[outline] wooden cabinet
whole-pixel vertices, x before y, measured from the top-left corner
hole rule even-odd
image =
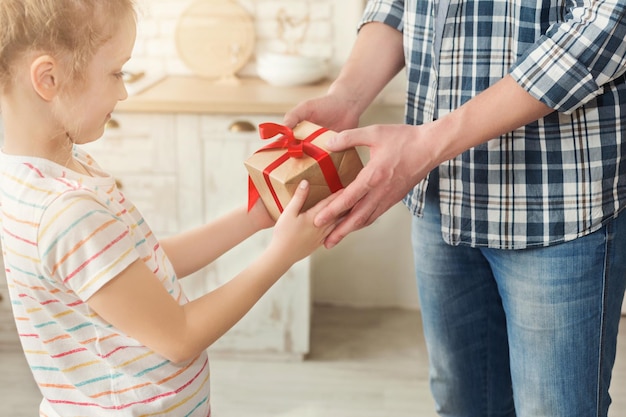
[[[5,273],[5,269],[2,256],[0,256],[0,349],[6,345],[15,345],[19,344],[15,323],[13,316],[10,298],[9,297]],[[0,148],[3,143],[3,130],[2,121],[0,118]]]
[[[179,170],[180,198],[181,228],[186,229],[215,218],[247,202],[247,172],[242,162],[263,144],[256,129],[259,123],[270,121],[280,122],[278,115],[197,115],[189,114],[175,116],[177,144],[178,165],[185,168]],[[311,307],[309,259],[305,259],[290,269],[234,328],[212,346],[211,351],[233,355],[271,356],[300,359],[309,352],[309,336]],[[204,270],[200,279],[185,280],[184,284],[189,294],[196,295],[204,294],[232,278],[261,254],[271,238],[271,229],[256,235],[226,254]],[[255,130],[245,131],[246,126]]]
[[[263,144],[256,131],[257,124],[268,121],[280,122],[280,118],[274,114],[258,115],[208,115],[189,113],[120,113],[115,114],[103,138],[85,147],[104,169],[115,175],[127,197],[134,202],[158,236],[164,236],[194,227],[211,220],[247,202],[247,175],[243,161]],[[308,353],[311,306],[309,260],[305,259],[290,269],[236,326],[210,348],[212,354],[290,359],[301,359]],[[188,296],[194,299],[226,282],[237,274],[261,254],[271,237],[271,229],[257,234],[198,273],[182,281]],[[254,131],[242,131],[241,126],[253,127]]]
[[[104,137],[95,142],[84,146],[88,151],[93,153],[98,163],[107,171],[116,177],[118,184],[124,192],[135,204],[146,218],[150,220],[150,225],[157,235],[165,235],[174,233],[180,229],[177,210],[178,206],[176,196],[178,191],[177,164],[174,135],[174,117],[169,115],[161,115],[141,114],[137,115],[118,114],[110,121]]]

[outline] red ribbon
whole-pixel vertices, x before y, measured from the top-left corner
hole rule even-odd
[[[283,208],[271,183],[270,175],[272,171],[285,162],[290,158],[300,158],[306,155],[314,158],[320,167],[322,172],[332,194],[333,193],[343,188],[338,172],[328,152],[311,143],[314,140],[322,134],[329,130],[325,128],[320,128],[306,138],[302,140],[295,138],[293,131],[289,127],[273,123],[264,123],[259,125],[259,134],[263,140],[270,139],[278,135],[282,136],[268,145],[258,150],[257,153],[269,150],[282,149],[287,149],[287,152],[279,157],[267,167],[263,170],[264,178],[280,213],[283,213]],[[259,193],[249,176],[249,195],[248,210],[251,209],[260,197]]]

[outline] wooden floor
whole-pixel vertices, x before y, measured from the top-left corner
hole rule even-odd
[[[312,331],[312,353],[304,362],[244,361],[213,357],[211,362],[212,372],[212,399],[215,417],[435,417],[427,381],[427,361],[419,321],[419,313],[415,311],[388,309],[370,309],[364,310],[317,306],[314,311]],[[17,345],[4,342],[0,345],[0,417],[37,417],[39,394]],[[611,391],[614,401],[609,417],[626,416],[626,317],[622,321],[616,364]]]

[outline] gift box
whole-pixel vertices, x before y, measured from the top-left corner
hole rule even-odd
[[[273,123],[264,123],[259,126],[259,132],[262,139],[276,139],[256,152],[244,162],[249,175],[249,209],[253,206],[259,197],[261,198],[272,217],[276,220],[293,195],[300,182],[304,179],[309,181],[310,191],[302,210],[306,211],[320,201],[352,182],[363,167],[362,161],[354,147],[340,152],[331,152],[324,147],[328,140],[337,133],[304,120],[292,130],[288,127]]]

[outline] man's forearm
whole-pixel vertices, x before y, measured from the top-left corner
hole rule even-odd
[[[437,161],[442,162],[451,159],[471,148],[489,140],[510,132],[549,114],[554,110],[532,96],[517,84],[511,76],[507,76],[454,111],[431,124],[433,140],[437,147]]]
[[[404,66],[404,57],[402,33],[384,23],[372,22],[363,26],[360,31],[351,53],[334,83],[330,86],[329,93],[347,97],[355,106],[355,112],[361,115],[388,83]]]

